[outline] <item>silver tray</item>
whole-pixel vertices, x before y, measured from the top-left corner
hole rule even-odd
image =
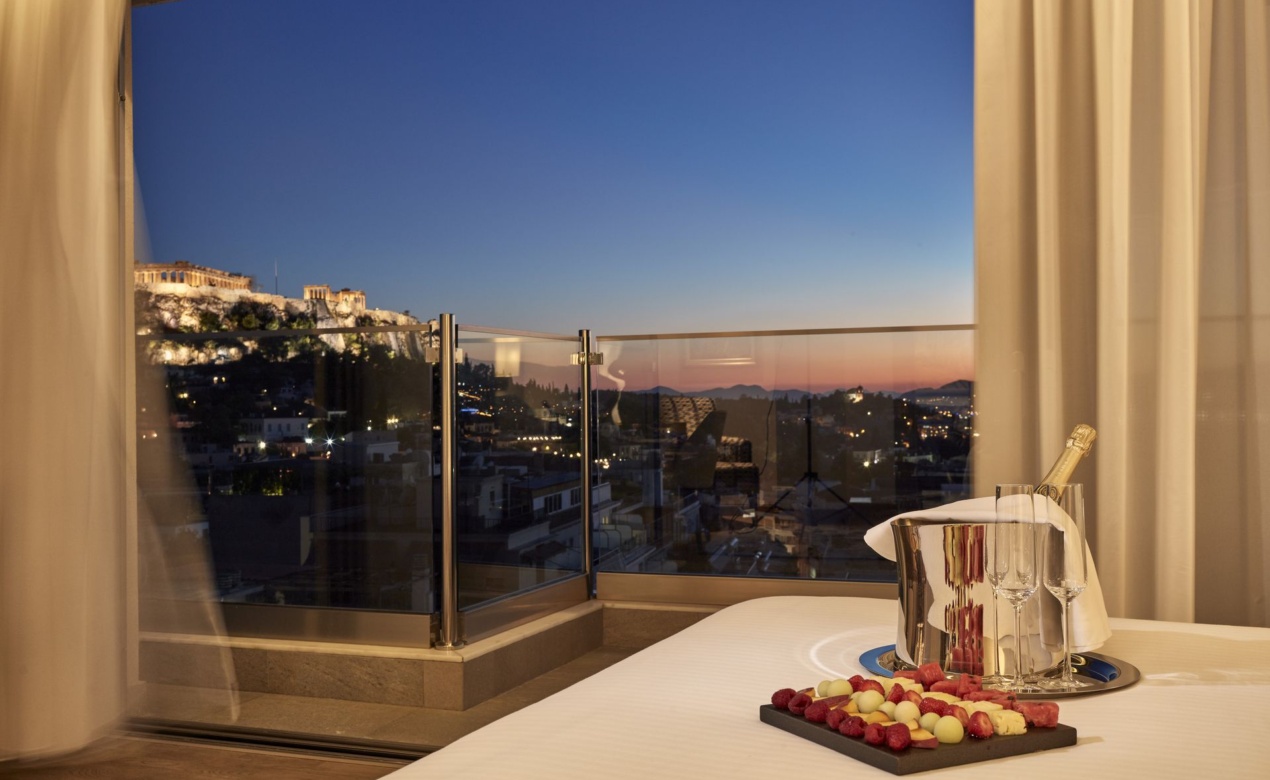
[[[1016,694],[1019,699],[1052,699],[1103,693],[1132,686],[1142,678],[1137,667],[1122,660],[1094,652],[1072,653],[1072,661],[1075,673],[1083,681],[1089,683],[1088,687],[1067,691],[1046,690],[1041,692]],[[898,661],[895,655],[896,646],[892,644],[868,650],[860,656],[860,663],[872,673],[891,677],[897,668],[914,668],[907,663]]]

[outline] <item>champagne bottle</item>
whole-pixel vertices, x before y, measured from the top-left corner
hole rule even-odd
[[[1057,501],[1071,477],[1078,463],[1089,452],[1096,437],[1096,432],[1091,426],[1078,423],[1067,440],[1063,451],[1048,472],[1034,490],[1034,494],[1047,496]]]

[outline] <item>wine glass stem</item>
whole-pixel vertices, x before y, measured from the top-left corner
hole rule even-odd
[[[1063,631],[1064,653],[1064,663],[1062,673],[1062,679],[1065,685],[1069,685],[1073,682],[1072,674],[1073,674],[1071,662],[1071,627],[1070,612],[1071,600],[1068,598],[1064,598],[1063,611]]]
[[[1024,681],[1023,662],[1022,647],[1023,649],[1022,634],[1022,604],[1014,604],[1015,618],[1015,631],[1016,657],[1015,680],[1015,687],[1019,688],[1023,687]]]
[[[997,600],[994,592],[994,597],[991,602],[992,610],[993,632],[993,643],[992,647],[993,659],[992,676],[999,682],[1005,678],[1001,673],[1000,658],[1000,649],[999,618],[997,608]]]

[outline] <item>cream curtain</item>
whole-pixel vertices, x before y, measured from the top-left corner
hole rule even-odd
[[[978,0],[976,7],[976,136],[977,478],[982,493],[995,482],[1034,479],[1047,467],[1074,423],[1089,422],[1100,432],[1092,458],[1077,474],[1092,486],[1091,542],[1111,615],[1267,626],[1270,589],[1270,450],[1270,359],[1270,3],[1265,0]]]
[[[3,261],[3,302],[0,306],[0,513],[0,760],[56,754],[80,747],[111,726],[125,704],[126,680],[126,471],[127,312],[132,302],[123,246],[121,157],[123,122],[118,73],[127,0],[0,0],[0,257]]]

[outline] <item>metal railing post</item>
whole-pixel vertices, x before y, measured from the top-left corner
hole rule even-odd
[[[437,649],[453,649],[464,644],[460,634],[458,600],[456,518],[457,496],[457,434],[458,422],[456,360],[457,331],[453,314],[440,314],[440,351],[439,355],[441,404],[440,416],[441,440],[441,532],[442,539],[441,584],[441,619]]]
[[[593,570],[594,554],[592,544],[592,488],[593,463],[592,440],[593,418],[591,376],[591,341],[589,329],[581,329],[579,333],[580,348],[579,353],[581,357],[579,364],[581,376],[580,387],[581,399],[581,462],[582,512],[583,530],[582,535],[583,569],[587,582],[587,591],[589,598],[595,595],[595,574]]]

